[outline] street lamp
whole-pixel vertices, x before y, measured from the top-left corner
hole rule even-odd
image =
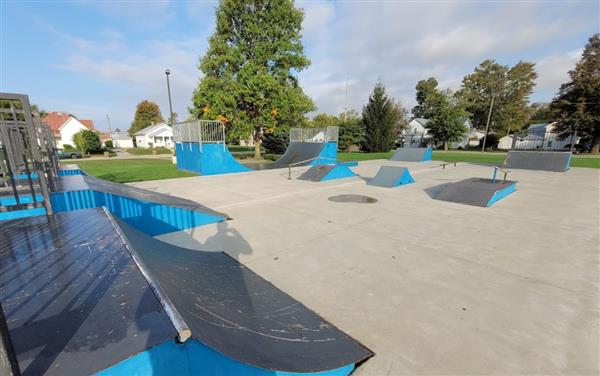
[[[173,124],[173,117],[172,102],[171,97],[170,84],[169,77],[170,73],[171,73],[169,69],[165,69],[166,80],[167,84],[168,95],[169,103],[169,108],[170,112],[169,123],[172,127]]]

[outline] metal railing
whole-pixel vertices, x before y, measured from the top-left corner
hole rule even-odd
[[[445,162],[440,164],[440,167],[442,167],[442,169],[445,169],[447,165],[448,165],[452,164],[455,168],[457,166],[457,162],[455,161],[451,162]]]
[[[502,173],[503,173],[503,182],[505,182],[510,171],[506,170],[496,166],[494,166],[494,170],[492,179],[492,183],[495,183],[496,181],[497,173],[498,171]]]
[[[291,180],[291,168],[295,166],[302,165],[306,163],[311,162],[317,160],[329,160],[334,162],[330,164],[334,164],[337,163],[337,160],[332,158],[324,157],[315,157],[313,158],[288,164],[288,180]]]
[[[190,143],[190,151],[191,149],[191,143],[199,143],[200,150],[202,150],[202,143],[222,143],[225,148],[225,125],[221,121],[209,120],[197,120],[195,121],[177,123],[173,124],[174,139],[176,143]]]
[[[339,136],[339,127],[335,126],[327,126],[329,127],[315,128],[290,128],[289,138],[290,142],[318,143],[333,142],[338,142]]]

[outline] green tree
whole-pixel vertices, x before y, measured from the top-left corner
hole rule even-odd
[[[529,110],[531,115],[528,123],[531,124],[544,123],[548,123],[552,121],[553,117],[552,111],[551,111],[549,103],[539,102],[541,103],[534,103],[530,105]]]
[[[581,58],[573,70],[569,71],[570,81],[562,85],[556,98],[552,101],[551,108],[557,121],[556,131],[565,136],[576,130],[579,137],[583,138],[584,142],[591,142],[591,152],[597,154],[600,150],[600,34],[596,34],[591,37],[586,45]]]
[[[337,125],[339,126],[339,134],[338,147],[340,150],[349,151],[351,147],[355,145],[359,146],[365,143],[365,130],[361,118],[357,112],[353,110],[350,110],[345,113],[340,115],[340,119]]]
[[[416,97],[417,105],[412,109],[412,113],[414,117],[419,118],[424,118],[426,119],[430,117],[433,110],[436,105],[436,100],[439,93],[438,88],[438,81],[433,77],[431,77],[426,80],[422,80],[417,83],[416,88]]]
[[[315,108],[312,100],[304,94],[298,82],[297,73],[309,66],[310,62],[304,53],[301,37],[303,11],[294,7],[293,0],[222,0],[216,11],[216,32],[210,37],[208,51],[201,59],[199,67],[204,75],[194,93],[190,112],[198,118],[223,120],[235,137],[244,138],[253,135],[255,142],[255,156],[260,157],[260,143],[265,132],[272,133],[278,128],[303,123],[305,114]]]
[[[91,152],[96,152],[101,150],[101,144],[98,133],[94,131],[90,130],[81,130],[73,136],[73,140],[78,149],[80,150],[83,155],[88,154]]]
[[[399,103],[396,102],[386,94],[384,85],[377,82],[370,96],[367,104],[363,107],[362,116],[362,121],[365,131],[365,141],[363,146],[366,151],[373,152],[383,152],[391,150],[394,146],[397,138],[402,126],[405,122],[403,118],[406,112]]]
[[[147,100],[143,100],[137,105],[135,114],[134,119],[128,132],[132,136],[137,132],[153,124],[164,122],[159,106],[155,103]]]
[[[460,102],[449,91],[436,94],[437,104],[429,115],[429,121],[426,126],[429,134],[433,135],[434,141],[439,142],[443,142],[444,150],[448,150],[449,143],[458,141],[465,135],[468,130],[463,121],[468,114],[462,107]]]
[[[499,64],[493,60],[487,59],[477,66],[474,72],[464,77],[461,90],[457,94],[465,109],[470,113],[473,124],[480,129],[485,128],[491,103],[493,97],[493,104],[490,122],[490,130],[499,133],[508,133],[512,129],[519,129],[528,121],[530,114],[528,104],[529,96],[533,89],[537,76],[533,63],[521,62],[512,67],[504,66]]]
[[[324,113],[320,113],[313,117],[313,119],[309,122],[309,126],[312,127],[320,127],[335,126],[339,125],[340,119],[336,116]]]

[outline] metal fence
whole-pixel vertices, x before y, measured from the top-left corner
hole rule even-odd
[[[320,143],[329,142],[338,142],[339,136],[339,127],[335,126],[329,126],[325,128],[291,128],[289,138],[290,142]]]
[[[221,143],[225,146],[225,124],[219,121],[207,120],[198,120],[194,121],[178,123],[173,124],[174,139],[176,143],[199,143],[201,149],[203,143]]]
[[[549,132],[544,133],[531,133],[524,135],[514,134],[501,139],[498,145],[498,149],[511,150],[531,150],[554,151],[570,151],[579,141],[576,135],[576,132],[566,136],[561,136],[555,133]]]
[[[418,133],[404,134],[403,137],[403,143],[402,141],[403,148],[417,148],[426,147],[430,145],[432,141],[432,136],[422,132]]]

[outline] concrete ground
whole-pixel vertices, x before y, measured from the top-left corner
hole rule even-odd
[[[439,185],[472,177],[491,177],[492,168],[467,164],[441,169],[438,162],[420,163],[378,161],[361,162],[354,170],[362,177],[319,183],[287,179],[287,170],[279,170],[134,183],[141,187],[193,200],[234,217],[232,221],[159,236],[164,241],[191,248],[223,250],[320,314],[377,354],[355,372],[360,375],[437,374],[599,374],[599,334],[600,170],[576,168],[564,173],[513,170],[508,178],[518,181],[518,191],[488,209],[434,200],[429,195]],[[365,180],[373,176],[381,165],[408,165],[417,183],[392,189],[367,186]],[[378,199],[374,204],[331,202],[327,198],[341,194],[362,194]],[[297,177],[305,168],[297,168],[293,173]]]

